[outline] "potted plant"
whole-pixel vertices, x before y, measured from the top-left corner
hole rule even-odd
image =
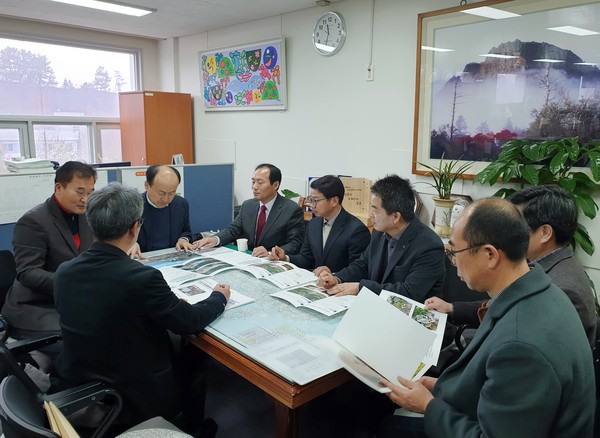
[[[472,162],[463,163],[461,166],[458,159],[454,160],[444,161],[444,155],[443,153],[437,167],[435,167],[419,162],[418,164],[427,169],[426,175],[433,178],[434,183],[424,182],[436,190],[438,196],[433,198],[435,209],[435,218],[434,225],[436,233],[442,237],[449,237],[451,230],[451,219],[452,209],[456,199],[451,196],[453,183],[472,166]]]
[[[550,184],[557,184],[573,194],[578,207],[584,215],[591,219],[595,218],[598,207],[592,196],[600,192],[597,183],[600,179],[600,143],[589,143],[581,144],[578,137],[549,140],[540,142],[532,140],[512,140],[504,144],[502,150],[497,159],[493,161],[482,171],[476,175],[475,182],[492,185],[499,181],[506,183],[511,181],[519,183],[522,189],[527,183],[531,185]],[[594,244],[584,226],[578,224],[574,243],[580,246],[587,254],[592,255],[595,249]],[[504,188],[497,191],[494,196],[507,197],[517,190]],[[574,167],[581,167],[589,165],[589,173],[574,169]]]

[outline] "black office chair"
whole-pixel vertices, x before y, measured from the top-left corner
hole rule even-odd
[[[9,382],[4,386],[0,386],[0,415],[5,438],[30,437],[51,437],[58,436],[49,429],[47,420],[43,405],[43,401],[53,401],[62,413],[66,416],[99,403],[106,403],[108,410],[93,432],[92,437],[97,438],[104,436],[120,414],[123,404],[121,396],[115,391],[98,382],[93,382],[52,394],[44,394],[24,370],[18,358],[22,357],[30,351],[57,341],[61,336],[51,335],[12,343],[8,345],[0,342],[0,366],[6,375],[2,383]],[[19,394],[19,398],[10,397],[15,394]]]
[[[13,254],[7,250],[0,250],[0,310],[4,303],[6,296],[16,277],[16,266]],[[0,336],[3,342],[8,337],[8,322],[0,315]]]
[[[600,319],[597,319],[595,341],[593,348],[594,369],[595,373],[596,395],[596,402],[595,425],[594,427],[595,431],[594,436],[599,438],[600,434]]]

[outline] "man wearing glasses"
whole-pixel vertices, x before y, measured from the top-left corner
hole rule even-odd
[[[415,202],[414,193],[409,181],[396,175],[389,175],[375,182],[371,189],[371,206],[370,215],[374,228],[369,245],[359,258],[347,267],[339,271],[321,270],[317,285],[327,288],[330,295],[356,295],[363,286],[378,294],[384,289],[409,297],[420,302],[431,296],[441,292],[445,269],[444,258],[444,249],[441,239],[428,227],[420,222],[414,213]]]
[[[228,244],[244,237],[248,240],[248,246],[254,257],[268,257],[268,253],[276,246],[280,247],[288,254],[297,254],[301,246],[304,233],[304,220],[302,208],[294,202],[279,195],[278,190],[280,186],[282,177],[280,169],[271,164],[265,163],[257,166],[252,177],[252,185],[253,199],[246,200],[242,205],[239,213],[232,223],[225,229],[213,236],[201,239],[193,243],[196,249],[207,248]]]
[[[335,272],[341,270],[358,258],[369,244],[370,234],[366,226],[358,219],[346,211],[342,206],[345,190],[341,179],[330,174],[311,181],[311,191],[308,202],[315,217],[308,224],[304,240],[299,254],[287,256],[284,250],[277,246],[272,249],[269,259],[274,260],[289,261],[296,265],[305,269],[315,269],[316,276],[326,267]]]
[[[570,299],[579,315],[590,344],[594,345],[596,326],[595,301],[589,280],[582,266],[576,258],[571,248],[578,221],[578,212],[576,203],[571,194],[559,186],[549,185],[527,187],[515,193],[508,199],[519,208],[529,226],[530,232],[529,246],[527,256],[530,261],[537,263],[552,280]],[[427,308],[449,314],[455,324],[464,324],[479,325],[477,311],[486,301],[478,301],[449,303],[434,296],[425,302]],[[457,252],[451,250],[447,252],[452,261]]]
[[[93,236],[85,217],[88,197],[94,190],[97,175],[95,169],[86,164],[74,161],[67,161],[56,172],[54,194],[43,203],[31,209],[20,218],[15,227],[13,241],[17,275],[13,285],[9,291],[1,313],[10,324],[9,334],[16,339],[25,339],[36,335],[60,333],[59,318],[54,306],[53,292],[55,271],[63,262],[73,259],[91,246]],[[56,357],[62,345],[58,343],[40,350],[52,357]]]
[[[593,436],[595,401],[595,387],[592,354],[577,314],[567,297],[537,265],[531,269],[526,260],[529,238],[529,227],[518,209],[508,201],[498,198],[489,198],[475,202],[466,208],[453,227],[450,242],[450,255],[461,279],[473,290],[488,294],[491,299],[476,335],[458,360],[441,374],[440,378],[425,377],[416,382],[399,377],[397,382],[382,381],[383,385],[391,389],[390,399],[407,410],[424,414],[423,419],[395,416],[384,419],[378,437],[414,436],[585,437]],[[411,429],[411,434],[402,434]]]
[[[146,170],[145,193],[141,194],[144,200],[144,209],[143,218],[146,224],[141,230],[137,241],[128,252],[131,257],[137,256],[142,257],[142,252],[151,251],[175,247],[178,251],[182,250],[189,251],[193,250],[192,237],[189,216],[189,205],[187,200],[176,194],[178,186],[181,182],[181,176],[178,170],[171,166],[151,166]]]

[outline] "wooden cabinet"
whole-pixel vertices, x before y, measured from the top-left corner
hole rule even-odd
[[[183,154],[185,163],[189,164],[194,162],[193,156],[192,119],[192,99],[191,94],[149,91],[119,93],[120,120],[123,161],[130,161],[133,166],[168,164],[172,163],[172,156],[176,154]]]

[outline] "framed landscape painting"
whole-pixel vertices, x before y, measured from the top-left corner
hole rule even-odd
[[[419,14],[413,161],[413,173],[426,175],[426,169],[416,161],[436,166],[441,157],[475,162],[470,171],[475,175],[500,154],[503,144],[512,139],[546,140],[577,136],[584,142],[600,139],[600,22],[595,18],[600,16],[600,1],[578,0],[493,0],[459,7]]]

